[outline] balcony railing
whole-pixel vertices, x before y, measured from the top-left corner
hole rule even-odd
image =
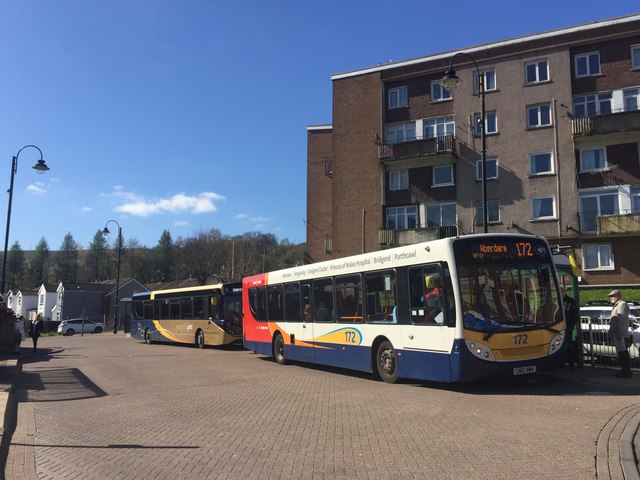
[[[444,238],[454,237],[459,234],[457,225],[447,225],[443,226],[429,227],[423,228],[395,230],[391,229],[379,229],[379,245],[394,246],[407,245],[416,243]]]
[[[404,159],[455,152],[455,143],[453,134],[443,136],[424,139],[417,139],[399,143],[381,143],[378,147],[378,152],[379,160],[384,161]]]
[[[580,117],[572,119],[572,135],[577,136],[599,135],[621,132],[640,131],[640,110],[633,110],[629,111],[617,111],[603,115],[588,117]]]
[[[635,234],[640,233],[640,212],[627,211],[623,211],[619,213],[611,214],[582,213],[580,223],[582,232],[586,234],[608,235],[623,234]]]

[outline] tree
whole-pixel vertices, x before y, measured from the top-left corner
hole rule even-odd
[[[105,253],[107,242],[101,230],[97,230],[90,245],[86,253],[85,262],[89,281],[101,281],[101,272],[105,271],[106,256]]]
[[[64,238],[59,251],[55,254],[56,273],[57,281],[65,283],[77,283],[77,275],[79,254],[78,247],[70,232],[64,237]]]
[[[212,228],[209,232],[201,231],[197,232],[194,236],[180,242],[179,247],[181,262],[181,272],[184,277],[191,277],[196,279],[200,285],[205,285],[209,277],[213,276],[217,277],[219,281],[225,281],[225,276],[226,272],[224,271],[225,259],[229,255],[225,251],[225,243],[219,230]]]
[[[157,280],[164,281],[169,278],[174,267],[175,249],[173,241],[170,233],[168,230],[164,230],[155,249],[155,258],[156,264],[160,278]]]
[[[17,240],[10,249],[7,255],[7,275],[10,279],[5,286],[5,289],[12,289],[20,286],[19,283],[20,279],[24,272],[25,268],[25,254]]]
[[[29,276],[29,286],[33,288],[48,282],[47,267],[48,269],[48,261],[50,254],[49,248],[46,240],[43,236],[37,245],[33,255],[32,256],[30,261]]]

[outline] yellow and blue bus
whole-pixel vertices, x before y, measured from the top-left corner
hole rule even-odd
[[[292,360],[370,372],[388,382],[394,382],[399,378],[453,382],[495,377],[516,376],[555,369],[565,364],[565,323],[558,280],[548,242],[542,237],[513,234],[478,234],[432,241],[281,270],[248,277],[243,280],[243,332],[245,348],[274,358],[280,365]]]
[[[146,343],[159,342],[191,344],[201,348],[207,345],[216,346],[242,342],[242,329],[241,292],[242,284],[238,282],[135,293],[132,297],[132,319],[131,336]]]

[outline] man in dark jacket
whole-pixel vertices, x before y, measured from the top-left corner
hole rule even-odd
[[[564,292],[563,299],[565,315],[566,325],[567,351],[567,360],[570,370],[573,370],[578,361],[577,325],[579,321],[579,310],[574,299],[567,294],[567,286],[563,287]]]

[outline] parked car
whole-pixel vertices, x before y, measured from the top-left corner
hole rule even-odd
[[[604,302],[593,302],[580,308],[583,349],[584,353],[591,353],[602,356],[617,356],[616,351],[608,334],[610,317],[613,306]],[[633,343],[629,349],[631,358],[635,358],[640,357],[640,306],[630,304],[630,333],[633,339]]]
[[[77,318],[75,319],[62,320],[58,327],[57,332],[63,335],[73,335],[76,333],[100,333],[104,331],[106,327],[104,323],[100,322],[95,322],[88,319]]]

